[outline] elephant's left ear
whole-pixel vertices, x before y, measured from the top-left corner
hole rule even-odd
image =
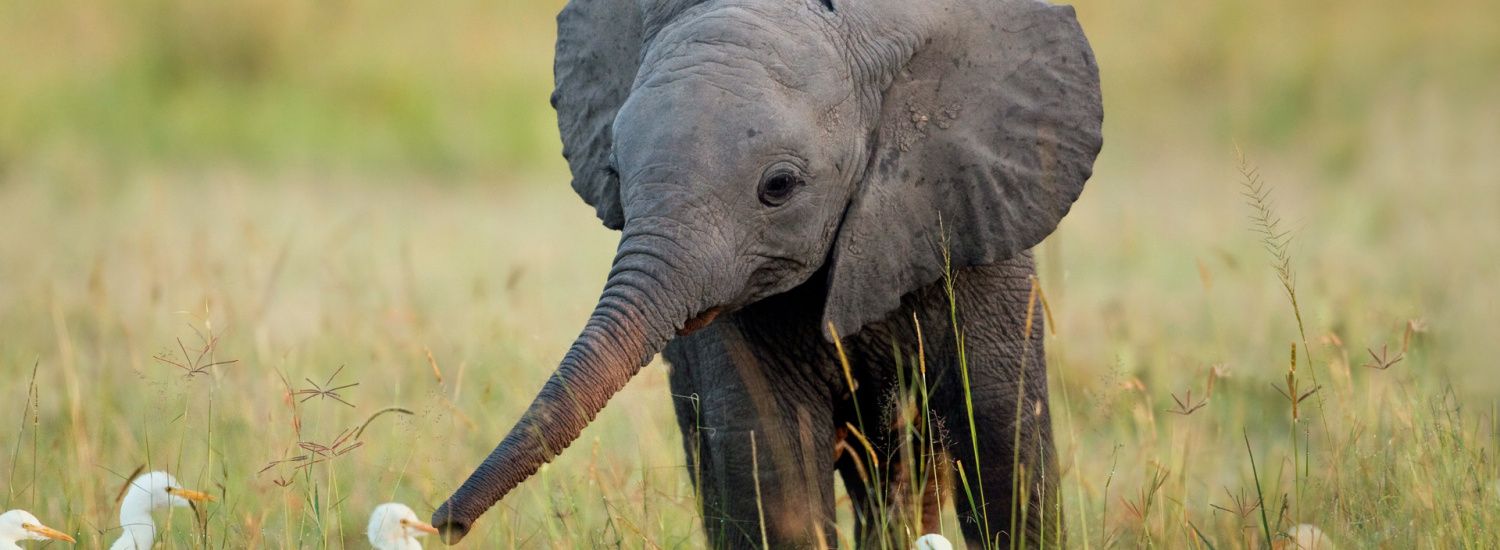
[[[623,226],[623,214],[620,202],[619,179],[611,164],[609,156],[612,149],[612,126],[616,113],[628,96],[638,69],[644,30],[644,17],[638,0],[571,0],[559,14],[554,70],[555,89],[550,100],[557,113],[564,154],[573,175],[572,187],[595,211],[605,226],[618,230]]]
[[[871,0],[871,19],[917,28],[917,39],[906,48],[884,48],[894,56],[885,74],[885,90],[869,163],[834,245],[825,318],[844,337],[897,308],[902,295],[941,279],[944,270],[997,263],[1032,247],[1052,232],[1079,196],[1102,146],[1102,103],[1096,61],[1071,8],[1034,0],[965,0],[938,2],[930,0]]]

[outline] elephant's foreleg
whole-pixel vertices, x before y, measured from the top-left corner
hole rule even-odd
[[[673,394],[690,391],[697,396],[691,418],[684,418],[689,408],[679,405],[678,412],[692,469],[697,480],[708,546],[715,548],[807,548],[837,545],[833,488],[834,433],[830,400],[801,380],[774,371],[755,357],[731,322],[721,322],[681,340],[669,348],[667,357],[673,368]]]
[[[832,547],[836,542],[834,500],[832,481],[832,430],[827,413],[802,404],[787,404],[771,416],[750,407],[735,407],[734,419],[716,425],[704,439],[708,455],[716,458],[716,464],[706,470],[703,481],[704,496],[717,496],[705,501],[704,519],[715,546],[736,547],[804,548],[817,547],[819,538]]]

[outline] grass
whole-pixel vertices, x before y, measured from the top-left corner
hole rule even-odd
[[[159,0],[0,2],[0,338],[0,508],[22,507],[79,538],[78,548],[105,548],[117,534],[115,499],[128,474],[145,464],[219,497],[200,518],[179,509],[161,536],[166,548],[364,548],[363,525],[374,505],[395,499],[430,513],[509,429],[576,335],[603,282],[616,239],[567,188],[547,100],[554,2],[422,5]],[[1068,545],[1081,548],[1287,548],[1295,525],[1317,525],[1338,547],[1459,548],[1500,546],[1500,380],[1496,373],[1500,262],[1499,188],[1500,112],[1500,42],[1490,28],[1496,4],[1462,0],[1437,8],[1384,2],[1079,2],[1104,75],[1109,144],[1080,203],[1038,252],[1038,300],[1045,290],[1047,358]],[[698,547],[703,535],[662,368],[652,366],[630,383],[575,445],[480,520],[469,547]],[[851,513],[841,499],[838,539],[848,541]],[[960,477],[952,498],[982,498]],[[950,536],[959,531],[949,502],[941,525]],[[869,457],[855,426],[849,452]],[[908,436],[931,446],[926,425]]]
[[[9,421],[0,471],[10,472],[5,507],[24,506],[80,535],[81,548],[103,547],[113,535],[114,497],[125,473],[146,462],[222,499],[207,508],[206,530],[180,512],[167,538],[169,547],[234,547],[248,539],[272,547],[361,547],[363,516],[377,503],[396,499],[428,511],[455,487],[509,426],[565,349],[605,275],[612,239],[563,188],[470,186],[443,191],[384,182],[247,182],[230,173],[187,182],[163,177],[82,201],[24,181],[4,188],[0,338],[0,360],[14,376],[1,388]],[[1133,208],[1168,208],[1107,179],[1087,197],[1041,262],[1066,271],[1047,293],[1057,333],[1047,336],[1070,543],[1082,547],[1210,545],[1215,548],[1259,548],[1297,523],[1314,523],[1342,546],[1489,546],[1497,537],[1490,483],[1496,479],[1492,365],[1467,358],[1494,350],[1464,327],[1489,319],[1473,302],[1491,299],[1484,275],[1497,273],[1489,256],[1459,253],[1435,265],[1383,259],[1421,255],[1430,242],[1492,246],[1497,236],[1452,218],[1483,220],[1484,189],[1441,219],[1398,212],[1390,243],[1370,249],[1381,270],[1363,271],[1367,258],[1314,216],[1298,232],[1299,296],[1317,362],[1299,358],[1296,377],[1316,368],[1325,405],[1292,412],[1285,388],[1290,344],[1301,341],[1281,280],[1247,228],[1231,169],[1183,219],[1122,220]],[[479,525],[478,539],[506,545],[673,547],[696,545],[701,532],[660,368],[648,368],[562,458],[509,497]],[[1346,190],[1304,190],[1303,209],[1348,202]],[[1181,249],[1146,240],[1162,233],[1192,235]],[[1222,217],[1207,235],[1169,228]]]

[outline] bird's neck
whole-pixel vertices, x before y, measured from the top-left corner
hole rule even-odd
[[[14,541],[10,540],[6,540],[0,539],[0,550],[21,550],[21,547]]]
[[[123,533],[121,537],[112,548],[112,550],[149,550],[154,542],[155,526],[151,513],[152,505],[150,494],[132,489],[122,501],[119,518]]]
[[[149,513],[147,513],[146,523],[122,523],[122,536],[111,546],[111,550],[150,550],[154,543],[155,525],[150,522]]]
[[[132,492],[122,501],[119,517],[121,526],[141,525],[154,526],[154,522],[151,515],[152,503],[149,495]]]

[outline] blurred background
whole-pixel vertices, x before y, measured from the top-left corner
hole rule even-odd
[[[0,473],[9,472],[5,508],[27,507],[53,526],[83,533],[79,547],[100,547],[113,538],[113,492],[136,465],[170,466],[186,484],[228,495],[206,525],[212,539],[358,548],[368,506],[395,497],[429,514],[511,425],[582,326],[606,274],[615,238],[571,192],[549,99],[556,1],[248,0],[0,0],[0,451]],[[1393,401],[1431,413],[1426,395],[1470,404],[1464,433],[1493,433],[1500,369],[1500,3],[1484,0],[1432,3],[1389,0],[1080,0],[1074,4],[1099,60],[1105,96],[1105,148],[1084,196],[1038,256],[1055,320],[1048,353],[1074,533],[1099,545],[1185,529],[1152,511],[1130,514],[1108,493],[1148,488],[1150,467],[1172,470],[1173,512],[1233,534],[1235,521],[1214,512],[1228,486],[1248,477],[1240,435],[1265,436],[1266,453],[1278,453],[1297,429],[1268,383],[1285,380],[1288,345],[1304,339],[1248,216],[1237,149],[1273,190],[1274,210],[1293,235],[1290,251],[1304,330],[1323,389],[1315,434],[1420,430],[1423,416],[1390,416]],[[587,547],[622,538],[631,546],[695,544],[694,507],[660,369],[648,369],[558,463],[492,512],[485,535],[496,543]],[[1410,480],[1403,499],[1353,510],[1333,497],[1305,507],[1343,541],[1397,547],[1406,535],[1350,518],[1382,517],[1392,526],[1426,522],[1471,543],[1438,512],[1453,487]],[[411,410],[375,419],[368,444],[342,460],[303,470],[264,465],[296,455],[299,441],[330,441],[387,405]],[[348,406],[289,394],[330,376],[342,364]],[[1392,462],[1365,469],[1330,437],[1315,465],[1398,473]],[[1200,416],[1164,414],[1185,389],[1218,393]],[[193,376],[166,361],[194,361],[194,346],[227,363]],[[1360,368],[1383,344],[1406,359],[1389,370]],[[171,547],[194,547],[192,523],[180,518]],[[1413,464],[1458,463],[1456,455],[1411,458]],[[1338,475],[1311,492],[1339,495]]]
[[[5,0],[0,84],[0,165],[8,179],[91,180],[106,174],[212,169],[248,171],[260,175],[340,172],[448,180],[513,179],[520,175],[561,173],[553,114],[548,105],[554,15],[562,2],[446,2],[436,5],[396,1],[227,0],[210,4],[165,0],[28,2]],[[1383,131],[1461,134],[1452,124],[1487,126],[1497,60],[1493,2],[1459,0],[1437,7],[1391,0],[1368,2],[1127,2],[1078,2],[1076,6],[1101,62],[1109,118],[1109,160],[1141,157],[1188,143],[1219,150],[1235,139],[1248,149],[1304,158],[1331,184],[1350,181],[1381,152]],[[1463,156],[1481,144],[1441,143],[1442,154]]]

